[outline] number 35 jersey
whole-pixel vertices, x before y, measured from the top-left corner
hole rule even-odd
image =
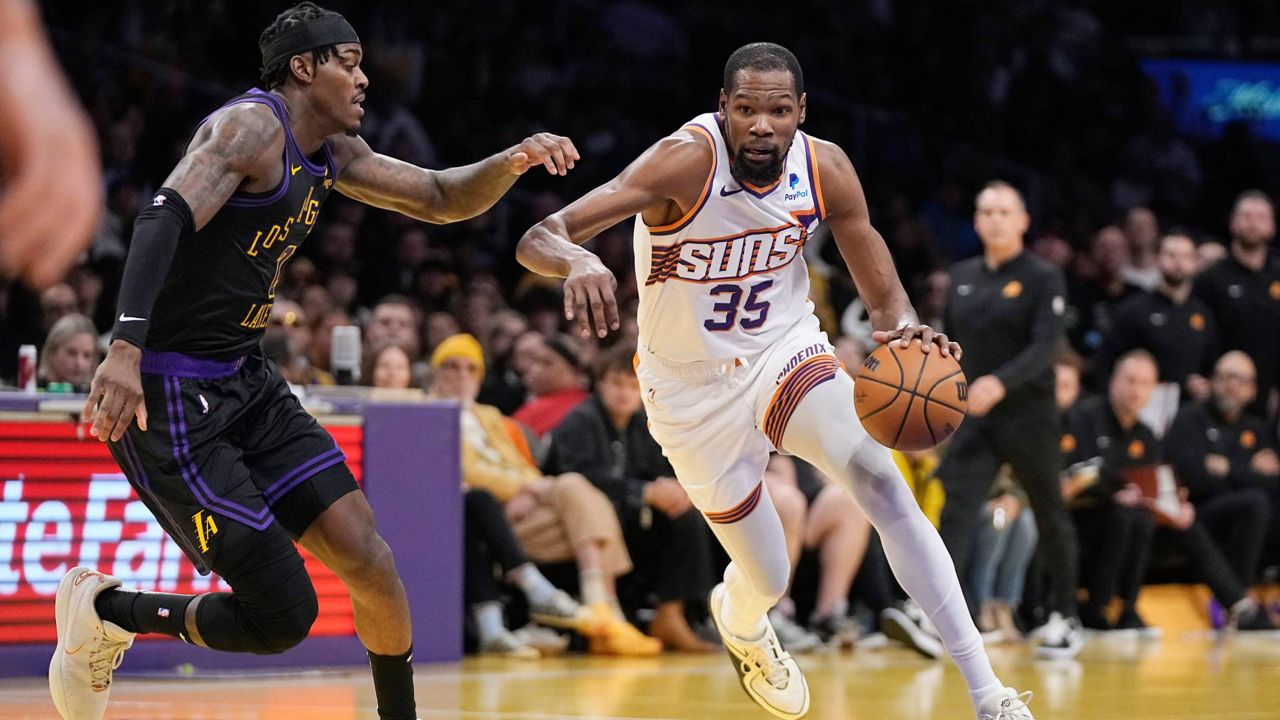
[[[639,293],[639,342],[652,354],[672,362],[720,361],[756,355],[778,341],[799,321],[812,313],[807,266],[801,254],[806,241],[824,215],[814,144],[807,134],[797,131],[779,177],[770,185],[759,188],[732,176],[730,153],[716,113],[706,113],[695,118],[682,128],[709,143],[714,151],[714,161],[697,203],[678,222],[651,228],[637,215],[634,233],[635,262]]]
[[[201,230],[180,239],[174,260],[154,308],[146,341],[146,348],[217,359],[229,359],[245,355],[257,346],[267,326],[276,292],[288,262],[314,226],[321,205],[333,188],[337,176],[328,142],[312,157],[303,156],[292,135],[285,106],[278,96],[255,89],[231,100],[223,107],[246,103],[267,104],[284,128],[283,176],[277,188],[263,193],[235,192]]]

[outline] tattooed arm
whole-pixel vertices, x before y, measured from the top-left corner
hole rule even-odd
[[[81,419],[92,422],[90,432],[103,441],[118,442],[136,416],[140,430],[146,431],[147,414],[141,384],[140,363],[154,304],[165,283],[181,236],[206,225],[239,186],[249,190],[269,189],[280,182],[284,170],[279,161],[283,148],[283,129],[269,108],[258,104],[245,104],[220,111],[198,131],[182,160],[170,174],[152,204],[138,215],[121,285],[112,343],[104,360],[95,373]]]
[[[508,149],[474,164],[438,171],[429,170],[374,152],[362,138],[339,138],[334,141],[335,159],[341,169],[336,187],[343,194],[370,205],[399,212],[422,221],[441,224],[469,219],[486,211],[509,190],[520,175],[536,165],[542,165],[552,174],[564,176],[580,156],[569,139],[545,133],[539,133]]]
[[[255,192],[274,188],[282,179],[283,127],[269,107],[259,103],[247,103],[228,107],[218,112],[196,132],[185,155],[163,183],[164,187],[171,188],[185,199],[192,213],[195,229],[201,229],[239,187]]]

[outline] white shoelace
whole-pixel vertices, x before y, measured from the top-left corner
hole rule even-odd
[[[104,637],[100,639],[98,648],[90,654],[91,687],[98,692],[106,690],[110,685],[112,678],[112,672],[121,665],[124,652],[129,646],[129,642],[113,641],[109,640]]]
[[[784,690],[790,679],[790,671],[782,662],[791,656],[784,651],[780,652],[771,647],[775,658],[771,660],[768,653],[761,647],[752,645],[750,648],[744,661],[744,672],[749,672],[754,667],[764,670],[763,677],[771,686],[779,690]]]
[[[1002,700],[1000,710],[992,720],[1025,720],[1025,718],[1030,717],[1029,709],[1027,703],[1031,700],[1033,693],[1030,691],[1026,691],[1016,696]]]

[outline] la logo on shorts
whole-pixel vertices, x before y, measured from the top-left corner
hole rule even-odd
[[[205,510],[202,509],[190,517],[195,524],[196,537],[202,553],[207,553],[209,548],[209,542],[213,536],[217,534],[219,530],[214,518],[211,514],[206,515]]]

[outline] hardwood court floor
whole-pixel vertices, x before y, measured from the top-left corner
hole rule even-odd
[[[1033,707],[1038,720],[1280,720],[1280,637],[1270,634],[1215,643],[1208,638],[1187,636],[1152,646],[1114,637],[1092,641],[1077,661],[1040,662],[1023,650],[995,649],[991,656],[1003,680],[1036,693]],[[604,719],[769,720],[745,697],[724,654],[701,656],[667,656],[650,660],[620,660],[571,657],[533,662],[473,659],[458,664],[416,667],[420,716],[425,720],[551,720]],[[107,720],[377,720],[367,668],[276,676],[163,678],[118,675]],[[813,720],[973,720],[960,677],[950,663],[926,661],[897,648],[842,655],[801,657],[811,687]],[[0,718],[56,718],[43,678],[0,681]]]

